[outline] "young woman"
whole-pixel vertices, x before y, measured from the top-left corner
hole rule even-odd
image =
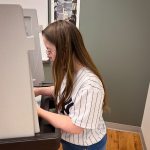
[[[47,55],[53,63],[52,70],[54,85],[53,87],[34,88],[35,96],[42,95],[46,95],[53,96],[55,100],[55,104],[58,110],[58,114],[52,113],[44,110],[37,106],[37,112],[39,116],[46,120],[55,127],[62,129],[62,140],[61,140],[64,150],[82,150],[86,149],[91,150],[105,150],[106,148],[107,139],[106,128],[102,115],[104,108],[108,108],[107,103],[107,94],[105,86],[103,80],[101,76],[89,55],[85,47],[81,34],[77,28],[72,23],[67,21],[60,20],[48,25],[42,32],[43,38],[44,43],[47,49]]]

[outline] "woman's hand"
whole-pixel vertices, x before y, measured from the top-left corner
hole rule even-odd
[[[34,88],[34,91],[35,97],[41,95],[43,95],[52,97],[53,95],[54,86],[49,86],[51,87],[42,87]]]
[[[41,95],[37,93],[40,91],[38,89],[40,88],[34,88],[34,91],[35,97]]]

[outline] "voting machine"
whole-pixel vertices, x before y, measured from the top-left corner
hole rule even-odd
[[[34,95],[33,86],[38,86],[44,79],[43,67],[42,63],[40,47],[39,36],[39,31],[41,33],[42,27],[38,25],[38,21],[37,17],[36,10],[32,9],[22,9],[21,5],[5,4],[0,4],[0,98],[0,150],[9,150],[7,149],[16,150],[29,150],[33,149],[40,150],[57,150],[60,144],[61,134],[60,129],[57,129],[41,118],[38,118],[36,108],[36,103]],[[42,96],[40,106],[44,109],[48,111],[50,110],[57,113],[55,107],[53,98]],[[51,86],[51,85],[44,83],[43,86]],[[34,57],[36,52],[38,57]]]

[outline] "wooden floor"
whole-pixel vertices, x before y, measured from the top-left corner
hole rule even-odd
[[[120,131],[107,129],[107,146],[106,150],[143,150],[142,147],[142,146],[139,134],[132,133],[128,132],[124,132]],[[63,150],[62,147],[62,146],[61,144],[59,150]]]

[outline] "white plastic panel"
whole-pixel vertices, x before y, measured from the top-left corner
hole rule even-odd
[[[26,34],[23,14],[21,6],[17,5],[8,5],[0,4],[0,62],[0,118],[0,139],[11,138],[21,137],[34,136],[34,132],[39,132],[38,118],[37,115],[34,95],[31,75],[28,54],[28,50],[34,50],[35,48],[34,37],[26,37]]]
[[[26,34],[28,36],[34,36],[35,42],[35,51],[29,51],[29,59],[31,68],[32,78],[36,80],[32,82],[34,86],[39,86],[39,84],[43,81],[45,81],[43,68],[42,59],[40,43],[39,36],[40,31],[41,33],[42,27],[38,25],[38,22],[37,13],[35,9],[23,9],[24,21],[25,22]]]

